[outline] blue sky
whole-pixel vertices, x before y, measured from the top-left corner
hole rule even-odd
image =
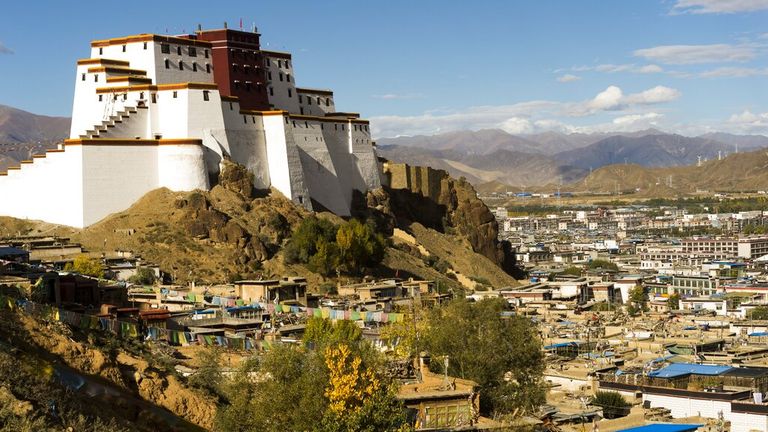
[[[461,129],[501,128],[513,133],[532,133],[549,130],[579,132],[636,130],[653,127],[690,135],[716,130],[744,133],[768,133],[768,0],[474,1],[421,0],[355,1],[152,1],[135,0],[127,4],[102,0],[70,2],[8,2],[0,16],[0,103],[41,114],[66,116],[70,114],[76,59],[88,56],[90,40],[140,33],[190,33],[199,22],[206,28],[219,28],[225,20],[236,27],[241,17],[247,27],[256,22],[266,48],[293,52],[298,85],[334,89],[338,110],[360,112],[371,121],[376,137],[435,133]]]

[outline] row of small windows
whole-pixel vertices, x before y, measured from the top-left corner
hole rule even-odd
[[[193,46],[187,46],[187,54],[191,57],[197,57],[197,48]],[[161,53],[166,54],[171,54],[171,48],[170,44],[161,44]],[[177,55],[182,55],[183,50],[181,45],[176,47],[176,51]],[[204,48],[203,52],[205,58],[209,58],[209,50]],[[146,49],[146,41],[144,44],[144,49]]]
[[[290,74],[286,74],[284,75],[281,71],[279,74],[279,81],[283,82],[284,80],[287,82],[291,82],[291,76]],[[267,76],[268,80],[272,81],[272,74],[271,72],[267,72]]]
[[[210,91],[204,90],[202,93],[204,101],[210,101]],[[151,103],[157,103],[158,94],[152,92],[151,97]],[[144,92],[140,92],[139,97],[139,101],[144,101]],[[172,91],[172,98],[178,98],[178,91]],[[127,100],[127,92],[122,95],[122,100],[125,101]],[[98,101],[101,102],[104,100],[102,95],[98,95]],[[118,100],[118,95],[113,93],[113,100]],[[231,103],[230,106],[231,109]]]
[[[362,130],[368,131],[368,125],[353,125],[355,131],[364,131]],[[339,125],[342,131],[346,130],[345,124],[334,123],[334,130],[339,130]],[[301,124],[294,121],[292,123],[294,128],[299,126]],[[308,121],[304,121],[304,127],[309,128]],[[320,123],[321,129],[324,129],[324,124]],[[356,139],[356,142],[362,142],[362,139]]]
[[[166,54],[171,54],[171,49],[170,44],[161,44],[161,53]],[[187,47],[187,54],[192,57],[197,57],[197,47]],[[178,55],[182,55],[182,46],[177,46],[176,51]],[[205,58],[209,58],[210,53],[208,49],[203,50]],[[122,52],[127,52],[127,45],[123,43],[122,47]],[[148,49],[148,43],[143,41],[143,49],[146,50]],[[99,47],[99,55],[103,55],[103,47]]]
[[[287,89],[287,94],[289,98],[291,98],[293,93],[292,90],[291,88]],[[274,96],[274,89],[273,87],[269,87],[269,94],[270,96]]]
[[[192,64],[191,62],[191,69],[193,72],[197,72],[199,68],[197,63],[193,62]],[[184,70],[185,66],[183,61],[179,59],[178,65],[178,69],[180,70]],[[211,65],[208,63],[205,64],[205,69],[206,73],[211,73]],[[170,60],[165,58],[164,63],[166,69],[170,69]]]
[[[254,74],[258,75],[260,67],[259,66],[243,65],[242,66],[242,73],[247,75],[250,74]],[[232,64],[232,71],[238,73],[241,71],[240,65],[236,64]]]
[[[283,60],[277,59],[278,68],[282,68],[289,69],[290,67],[289,60]],[[266,58],[265,61],[266,66],[269,67],[271,64],[271,60],[268,58]]]
[[[308,96],[305,96],[307,103],[307,105],[312,105],[312,97]],[[325,98],[325,104],[326,106],[330,106],[331,102],[331,98]],[[317,105],[321,105],[322,101],[321,97],[318,96],[316,99]],[[303,101],[302,95],[298,95],[298,100],[300,104],[304,102]]]

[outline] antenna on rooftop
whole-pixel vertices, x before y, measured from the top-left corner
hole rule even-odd
[[[198,32],[201,32],[202,30],[202,25],[199,23],[198,22],[197,28]]]
[[[228,27],[227,21],[224,21],[224,29],[227,29]]]
[[[701,167],[702,165],[702,157],[703,156],[699,155],[697,157],[698,161],[697,162],[697,167]]]

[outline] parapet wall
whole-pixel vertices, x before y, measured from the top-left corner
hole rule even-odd
[[[413,166],[403,163],[399,163],[385,162],[383,166],[384,176],[383,183],[391,189],[405,189],[431,199],[437,202],[440,201],[443,181],[448,178],[448,173],[445,171],[422,166]]]

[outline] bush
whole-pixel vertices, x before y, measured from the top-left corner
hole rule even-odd
[[[617,392],[603,391],[598,391],[591,400],[591,404],[602,408],[604,417],[608,419],[612,419],[622,417],[627,415],[631,405],[626,401],[622,395]]]
[[[141,267],[137,269],[136,273],[128,279],[129,282],[142,285],[153,285],[156,280],[155,272],[151,269],[146,267]]]
[[[607,270],[618,271],[618,265],[608,260],[597,259],[590,261],[588,265],[589,269],[600,269]]]
[[[80,255],[74,259],[72,263],[67,263],[64,268],[64,271],[78,273],[85,275],[99,278],[103,277],[103,268],[101,262],[98,260],[90,258],[85,255]]]

